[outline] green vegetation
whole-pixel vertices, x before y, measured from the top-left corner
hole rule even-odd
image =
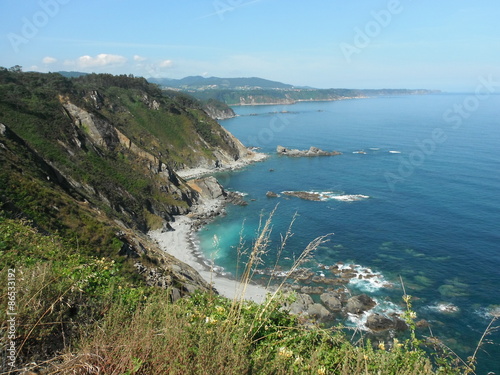
[[[2,270],[0,288],[1,306],[7,305],[7,269],[15,269],[17,326],[15,339],[18,365],[35,361],[46,373],[57,374],[286,374],[458,374],[465,370],[452,365],[451,361],[439,356],[429,356],[415,337],[407,341],[394,340],[388,345],[361,340],[352,344],[348,334],[340,328],[326,329],[317,326],[301,324],[298,318],[290,315],[280,308],[284,298],[278,294],[261,305],[237,299],[232,301],[210,293],[198,293],[171,303],[168,290],[141,286],[131,278],[120,274],[120,266],[111,260],[82,254],[59,236],[46,236],[39,233],[25,221],[7,219],[2,215],[0,219],[0,265]],[[2,321],[2,330],[7,329],[7,322]],[[406,319],[413,319],[410,310]]]
[[[0,68],[0,121],[8,130],[1,140],[5,147],[0,150],[2,164],[0,192],[4,204],[15,205],[25,216],[34,220],[48,230],[63,230],[64,226],[52,224],[67,216],[68,212],[58,214],[60,204],[52,200],[58,198],[48,193],[56,187],[70,196],[64,206],[76,206],[68,201],[85,202],[131,227],[146,231],[153,216],[164,217],[184,211],[192,202],[192,191],[181,181],[172,178],[170,171],[183,167],[195,166],[202,161],[215,164],[216,160],[215,151],[223,150],[229,155],[237,155],[234,146],[227,141],[227,134],[216,121],[207,116],[198,100],[181,93],[163,93],[156,85],[150,84],[144,79],[126,75],[91,74],[69,79],[58,74],[24,73],[19,69]],[[44,202],[43,211],[36,207],[38,202]]]
[[[431,92],[427,90],[386,89],[376,90],[336,89],[284,88],[286,89],[266,88],[230,89],[220,88],[215,89],[207,89],[201,90],[185,89],[188,93],[201,100],[215,99],[229,105],[252,104],[271,104],[275,103],[292,104],[298,101],[325,101],[338,100],[350,98],[358,98],[389,95],[400,95],[427,94]]]
[[[214,161],[214,150],[225,150],[231,155],[236,152],[227,135],[215,121],[206,116],[199,101],[185,94],[174,92],[162,94],[160,89],[141,78],[91,74],[68,79],[58,74],[22,73],[20,67],[0,71],[0,306],[16,313],[14,331],[6,319],[0,319],[2,347],[9,345],[7,338],[12,334],[16,355],[15,369],[2,362],[2,372],[29,367],[47,374],[448,374],[473,372],[476,353],[465,363],[457,363],[454,357],[446,357],[439,343],[429,348],[416,335],[410,296],[403,296],[408,308],[405,317],[411,332],[408,340],[373,343],[340,327],[326,329],[288,314],[280,307],[287,298],[276,291],[262,306],[237,298],[232,301],[216,295],[193,273],[158,251],[141,232],[161,227],[169,215],[186,212],[195,199],[193,191],[171,171],[177,167],[194,165],[200,159]],[[260,234],[246,254],[247,267],[243,274],[245,283],[249,282],[267,249],[271,224],[266,220]],[[147,277],[138,275],[137,268],[161,276],[165,289],[146,285]],[[460,293],[463,284],[452,279],[441,292]],[[297,262],[305,260],[311,251],[321,243],[321,238],[309,245]],[[187,285],[203,290],[185,298]],[[290,234],[284,236],[283,246]]]

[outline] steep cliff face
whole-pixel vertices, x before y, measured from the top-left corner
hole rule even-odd
[[[143,235],[147,230],[159,228],[174,215],[187,213],[199,198],[199,194],[177,175],[176,170],[204,166],[214,168],[237,161],[251,154],[242,144],[197,106],[174,98],[165,97],[158,88],[142,79],[124,76],[92,75],[70,80],[55,74],[20,73],[0,70],[0,209],[30,220],[45,233],[57,232],[66,238],[78,241],[78,247],[98,256],[116,257],[120,254],[131,260],[130,265],[141,272],[149,283],[166,286],[192,284],[205,289],[210,288],[188,267],[181,267],[172,259],[168,259]],[[180,293],[194,287],[180,287]]]
[[[228,106],[224,103],[211,99],[210,99],[204,103],[203,108],[206,113],[212,118],[218,120],[222,120],[231,118],[236,117],[236,113]]]
[[[90,202],[118,217],[128,225],[144,230],[150,229],[155,216],[168,220],[173,215],[187,212],[197,198],[197,194],[176,174],[176,170],[199,167],[217,168],[247,157],[251,154],[241,143],[212,119],[193,101],[188,98],[171,98],[163,96],[160,90],[142,79],[123,76],[91,75],[70,80],[54,75],[12,73],[3,71],[0,77],[0,89],[4,94],[0,102],[0,120],[30,146],[37,155],[65,177],[69,184]]]

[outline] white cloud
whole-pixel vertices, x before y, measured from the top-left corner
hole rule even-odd
[[[112,65],[121,65],[126,64],[127,60],[124,56],[109,54],[100,54],[95,57],[90,56],[86,55],[80,57],[75,60],[69,60],[65,62],[65,65],[70,65],[75,66],[79,68],[83,68],[104,67]]]
[[[134,55],[133,57],[134,61],[139,62],[141,62],[146,60],[148,59],[139,55]]]
[[[173,66],[173,64],[172,60],[164,60],[160,62],[159,67],[164,68],[169,68]]]
[[[45,64],[52,64],[57,62],[57,59],[49,56],[42,58],[42,62]]]

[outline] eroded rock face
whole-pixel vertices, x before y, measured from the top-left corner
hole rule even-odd
[[[208,199],[222,199],[226,197],[226,193],[215,177],[211,176],[207,177],[201,178],[187,182],[190,186],[190,187],[199,192],[202,197]]]
[[[336,312],[340,311],[342,307],[342,303],[340,299],[337,294],[330,292],[326,293],[321,294],[320,298],[321,300],[330,311]]]
[[[375,306],[376,306],[376,302],[372,298],[365,294],[354,296],[348,299],[346,306],[346,312],[357,315],[369,310]]]

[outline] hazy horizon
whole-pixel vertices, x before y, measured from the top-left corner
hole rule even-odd
[[[438,3],[397,0],[348,3],[337,1],[290,1],[285,4],[277,0],[224,0],[179,2],[158,0],[147,2],[111,0],[79,2],[71,0],[29,0],[22,3],[12,0],[2,2],[4,18],[0,24],[1,67],[21,65],[25,71],[74,71],[119,74],[180,79],[187,76],[258,77],[294,85],[327,88],[380,89],[385,88],[433,89],[449,92],[473,92],[482,78],[496,83],[500,74],[500,36],[494,32],[500,13],[500,7],[492,0],[478,2],[445,0]]]

